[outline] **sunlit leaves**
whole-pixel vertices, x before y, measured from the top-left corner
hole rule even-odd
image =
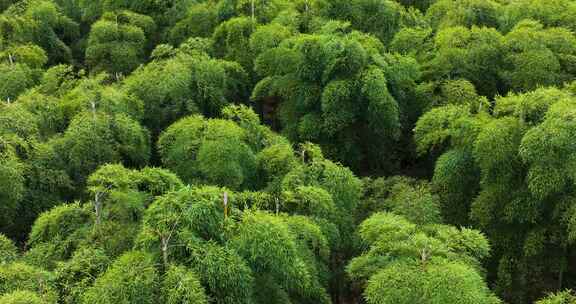
[[[64,259],[70,257],[86,233],[86,229],[91,222],[92,216],[88,209],[79,205],[78,203],[61,205],[54,208],[41,214],[35,222],[29,236],[28,243],[32,248],[38,247],[40,251],[47,249],[50,244],[55,245],[55,249],[54,255],[49,257],[51,259]],[[53,261],[43,261],[46,262],[55,262]]]
[[[491,27],[497,27],[499,23],[499,18],[502,11],[502,7],[499,1],[490,0],[486,1],[480,0],[439,0],[430,6],[426,12],[426,17],[434,28],[444,28],[452,26],[459,26],[472,27],[473,25]]]
[[[62,157],[66,160],[68,169],[71,175],[82,181],[91,172],[104,163],[117,162],[123,160],[132,165],[145,165],[149,157],[149,132],[130,118],[122,114],[111,116],[94,112],[84,112],[75,117],[63,136],[57,143],[57,149]]]
[[[165,164],[187,182],[210,182],[234,188],[251,185],[253,172],[255,168],[255,157],[254,152],[245,142],[247,136],[244,130],[232,121],[214,119],[206,120],[200,116],[190,116],[179,121],[167,129],[161,136],[159,140],[160,153]],[[223,159],[229,159],[225,162],[226,167],[219,161]]]
[[[438,51],[434,53],[434,57],[425,64],[425,75],[439,79],[450,79],[462,77],[473,83],[481,94],[490,97],[496,95],[499,91],[501,86],[498,73],[502,69],[502,65],[504,52],[503,37],[497,30],[490,28],[480,27],[473,27],[470,29],[458,26],[459,27],[448,27],[438,32],[434,39]]]
[[[22,298],[22,295],[18,295],[18,291],[26,292],[26,295],[35,294],[43,300],[42,304],[51,304],[56,303],[57,295],[53,280],[51,274],[47,271],[19,262],[8,264],[0,266],[0,295],[6,295],[4,296],[0,296],[0,299]],[[36,297],[32,296],[32,300]]]
[[[573,178],[571,171],[574,165],[573,160],[568,156],[572,154],[573,147],[569,140],[575,136],[576,127],[572,120],[573,114],[571,102],[558,102],[551,107],[547,114],[544,122],[540,125],[528,131],[524,137],[520,149],[520,155],[531,167],[528,176],[529,187],[532,192],[539,197],[544,197],[555,192],[561,191],[569,178]]]
[[[12,241],[2,234],[0,234],[0,265],[6,264],[11,262],[15,260],[18,256],[18,251],[16,247]]]
[[[171,266],[167,272],[162,284],[165,303],[169,304],[192,303],[204,304],[208,302],[203,287],[201,286],[196,274],[182,266]]]
[[[14,291],[14,292],[3,294],[5,295],[0,296],[0,302],[8,304],[46,304],[46,301],[43,301],[41,297],[35,293],[30,291]]]
[[[570,290],[567,290],[559,292],[551,294],[550,294],[546,297],[536,302],[536,304],[564,304],[571,303],[575,301],[576,301],[576,297],[572,291]]]
[[[418,151],[422,153],[435,148],[442,147],[443,144],[447,143],[447,140],[450,140],[453,133],[453,127],[459,119],[467,117],[469,113],[466,108],[459,106],[449,105],[431,110],[420,118],[414,130],[415,135],[415,139],[418,145]]]
[[[83,296],[82,303],[111,303],[144,303],[156,303],[156,292],[159,282],[158,274],[154,267],[153,261],[150,256],[144,253],[133,251],[123,255],[111,265],[103,275],[97,279],[92,287]]]
[[[534,21],[526,20],[517,24],[511,32],[506,35],[505,44],[508,51],[505,59],[506,69],[502,72],[502,76],[512,89],[519,91],[527,91],[535,89],[539,86],[556,85],[572,79],[571,75],[574,71],[574,57],[576,53],[576,36],[566,29],[560,28],[544,29],[540,23]]]
[[[529,19],[536,20],[548,27],[561,26],[573,30],[576,28],[576,20],[574,19],[576,8],[573,2],[564,0],[549,1],[535,0],[527,0],[525,1],[511,2],[503,8],[503,12],[501,18],[501,26],[504,31],[509,31],[518,23],[525,19]]]
[[[125,80],[125,89],[144,102],[144,124],[156,134],[183,116],[194,114],[202,114],[211,116],[218,115],[226,104],[243,97],[247,76],[244,70],[236,63],[212,59],[198,50],[191,49],[189,54],[186,43],[182,47],[182,54],[163,60],[154,61],[139,69]]]
[[[294,236],[290,232],[287,226],[280,218],[264,213],[245,214],[242,222],[239,227],[238,236],[232,240],[232,244],[238,251],[240,255],[246,259],[256,273],[268,273],[273,276],[276,282],[289,291],[294,290],[306,290],[311,284],[311,279],[304,263],[298,255]]]
[[[252,302],[254,289],[254,275],[246,261],[233,250],[209,242],[195,248],[191,260],[193,268],[206,288],[207,292],[213,297],[215,302],[221,304],[247,304]],[[226,264],[226,268],[221,266]]]
[[[481,276],[470,267],[466,265],[455,263],[448,263],[439,265],[432,265],[424,270],[417,266],[411,265],[393,265],[380,271],[369,280],[365,294],[368,303],[374,304],[387,303],[448,303],[452,302],[465,303],[475,303],[496,304],[501,302],[495,296],[491,294],[483,281]]]

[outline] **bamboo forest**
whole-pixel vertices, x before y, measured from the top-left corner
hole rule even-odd
[[[0,304],[576,304],[576,0],[0,0]]]

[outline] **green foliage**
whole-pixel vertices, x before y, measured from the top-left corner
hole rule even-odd
[[[179,45],[189,37],[210,37],[218,23],[218,13],[213,3],[209,1],[205,2],[197,3],[189,7],[186,18],[177,22],[170,32],[170,41],[175,45]]]
[[[247,135],[245,131],[235,123],[231,121],[216,119],[205,119],[200,116],[190,116],[177,122],[165,130],[160,137],[158,144],[163,163],[177,174],[185,181],[191,183],[211,183],[237,189],[253,185],[253,174],[256,164],[255,153],[247,144],[246,139]]]
[[[498,31],[492,28],[482,27],[473,27],[470,29],[460,26],[455,27],[448,27],[438,32],[434,39],[435,46],[438,50],[433,57],[426,65],[425,76],[435,79],[445,79],[464,78],[470,81],[478,90],[482,95],[490,97],[497,95],[500,91],[502,86],[499,74],[504,63],[505,45],[504,40],[506,39]]]
[[[162,60],[155,60],[132,73],[124,82],[125,90],[144,102],[144,125],[156,134],[182,117],[192,114],[202,114],[210,116],[219,114],[224,106],[243,97],[243,92],[246,81],[246,75],[243,69],[236,63],[213,59],[196,49],[186,50],[187,45],[183,44],[178,55]]]
[[[170,304],[191,303],[206,304],[207,300],[204,290],[195,274],[184,267],[180,266],[171,266],[169,270],[166,273],[163,282],[163,293],[165,294],[164,303]]]
[[[571,290],[568,290],[560,292],[552,294],[551,294],[545,298],[536,302],[536,304],[556,304],[573,303],[576,299],[576,298]]]
[[[11,262],[15,260],[18,256],[18,251],[16,247],[12,241],[5,236],[1,234],[0,235],[0,265],[6,264]]]
[[[284,132],[292,141],[314,141],[320,143],[329,156],[357,167],[362,159],[370,158],[388,143],[397,139],[400,131],[400,107],[396,87],[402,81],[409,85],[406,90],[410,90],[410,83],[418,76],[414,75],[398,75],[390,66],[397,64],[411,68],[416,64],[409,59],[382,53],[383,47],[377,39],[357,32],[344,34],[328,33],[309,35],[301,35],[286,39],[276,47],[263,52],[256,60],[255,69],[264,79],[257,84],[252,94],[252,98],[265,104],[272,100],[282,101],[279,107],[274,114],[284,127]],[[384,146],[377,148],[363,148],[362,142],[373,137],[386,139],[378,141]]]
[[[360,256],[353,259],[348,266],[347,270],[352,279],[366,282],[365,297],[368,303],[412,303],[416,302],[433,303],[451,303],[455,302],[470,303],[501,303],[489,290],[481,275],[476,268],[477,259],[485,258],[489,250],[488,242],[483,235],[476,231],[466,229],[460,230],[450,227],[436,226],[422,230],[401,216],[390,213],[376,213],[359,225],[359,234],[364,243],[369,246],[368,250]]]
[[[294,238],[285,223],[279,218],[263,213],[256,213],[252,214],[244,215],[242,222],[239,227],[238,235],[232,240],[232,244],[238,251],[240,255],[244,257],[255,272],[261,274],[267,273],[271,274],[275,281],[283,287],[289,290],[304,290],[310,285],[310,279],[306,273],[306,269],[303,261],[299,259]]]
[[[59,290],[61,299],[63,303],[80,303],[83,295],[93,284],[95,279],[104,272],[110,263],[109,257],[101,250],[87,247],[82,247],[75,251],[70,259],[65,262],[59,264],[55,270],[55,280]]]
[[[546,29],[536,21],[527,20],[519,23],[505,36],[505,45],[508,51],[504,61],[507,68],[502,72],[502,76],[512,89],[519,91],[528,91],[536,89],[540,86],[557,85],[573,79],[576,38],[573,33],[564,28],[552,28]]]
[[[545,287],[532,280],[516,280],[511,277],[540,274],[555,277],[558,272],[564,272],[564,248],[571,240],[572,197],[571,152],[569,144],[572,130],[570,116],[574,97],[570,91],[553,88],[542,88],[531,92],[498,97],[492,114],[464,112],[453,117],[447,117],[452,106],[436,108],[425,114],[419,122],[415,131],[418,144],[424,149],[431,147],[449,150],[438,159],[433,180],[434,187],[445,206],[444,212],[451,223],[475,223],[486,232],[494,243],[497,268],[496,290],[512,302],[532,300],[540,297]],[[523,291],[527,285],[538,286],[539,291],[534,293]],[[542,260],[546,253],[554,252],[554,260]],[[562,231],[568,234],[557,238],[551,236]],[[457,211],[452,208],[457,202],[459,206]],[[515,285],[518,292],[510,291]]]
[[[120,257],[106,270],[106,272],[95,281],[94,285],[87,290],[82,299],[82,303],[156,303],[157,291],[159,283],[159,276],[154,266],[154,264],[150,256],[144,253],[136,251],[132,251],[125,254]]]
[[[403,22],[403,15],[404,11],[402,7],[394,1],[355,0],[353,1],[339,1],[328,1],[328,5],[324,9],[323,14],[330,18],[349,21],[355,29],[372,34],[379,38],[382,42],[386,43],[390,41],[393,36],[399,29]]]
[[[282,181],[282,189],[289,200],[292,196],[295,201],[286,203],[288,208],[292,203],[297,209],[292,211],[305,212],[305,215],[314,216],[322,216],[331,221],[338,227],[340,239],[337,244],[332,244],[335,248],[342,247],[341,249],[351,246],[354,220],[350,215],[354,213],[361,198],[362,190],[361,182],[349,169],[325,159],[321,154],[317,146],[309,145],[303,145],[301,153],[304,160],[308,157],[308,162],[297,166],[285,175]],[[326,194],[330,195],[331,199]]]
[[[55,2],[42,0],[19,2],[20,3],[11,6],[2,13],[2,25],[0,32],[3,39],[0,45],[0,49],[12,48],[13,49],[20,49],[29,55],[33,54],[36,58],[35,62],[45,62],[47,58],[49,64],[68,62],[72,61],[72,52],[70,46],[65,43],[78,38],[79,34],[78,24],[62,13]],[[43,49],[47,56],[41,54],[30,44],[35,44]],[[46,59],[37,60],[43,57]]]
[[[46,64],[48,59],[43,49],[36,45],[30,44],[32,45],[22,45],[12,46],[3,50],[0,54],[0,60],[12,64],[16,63],[21,63],[33,69],[37,69],[40,68]]]
[[[108,115],[93,111],[80,113],[72,121],[64,134],[56,143],[56,149],[67,164],[67,171],[75,180],[84,181],[87,175],[103,164],[118,162],[122,160],[131,165],[138,166],[146,165],[149,158],[149,133],[140,124],[124,114]]]
[[[185,187],[177,191],[168,193],[156,199],[145,212],[143,224],[144,230],[151,234],[148,242],[153,240],[157,247],[152,250],[162,254],[165,265],[178,248],[186,245],[187,240],[183,238],[188,233],[193,233],[194,237],[209,240],[223,241],[224,235],[223,195],[226,190],[214,187],[193,188]]]
[[[388,199],[384,204],[393,212],[403,216],[410,221],[416,224],[421,225],[436,224],[441,223],[440,209],[438,197],[434,196],[425,185],[418,185],[414,187],[403,184],[396,184],[390,191],[390,195]]]
[[[549,1],[533,0],[527,0],[529,1],[512,2],[505,6],[501,17],[501,26],[503,31],[509,31],[517,24],[525,19],[537,20],[538,21],[547,27],[561,26],[562,27],[573,30],[575,25],[574,14],[576,7],[573,2],[564,0]]]
[[[284,193],[283,201],[284,209],[291,213],[315,216],[322,218],[332,218],[336,208],[330,194],[325,189],[309,186],[299,186],[293,191],[288,191]]]
[[[92,215],[89,210],[78,203],[66,204],[55,207],[50,210],[43,213],[37,218],[33,226],[28,239],[28,243],[32,248],[39,247],[37,254],[50,254],[44,250],[52,251],[51,259],[61,260],[70,257],[86,233],[86,229],[91,221]],[[54,261],[44,261],[48,263]]]
[[[15,263],[0,265],[0,295],[4,295],[9,299],[12,297],[18,298],[23,295],[18,295],[18,291],[31,293],[35,294],[43,300],[41,303],[52,304],[56,303],[57,295],[52,276],[49,272],[18,262]],[[9,295],[12,293],[16,293],[11,296]]]
[[[239,17],[231,19],[220,24],[214,31],[212,38],[214,42],[214,50],[217,57],[222,58],[240,63],[244,69],[248,71],[252,70],[253,62],[254,58],[250,49],[249,39],[256,26],[252,19],[245,17]]]
[[[576,101],[576,3],[565,0],[0,0],[0,303],[16,303],[284,303],[501,303],[496,294],[509,304],[574,302],[573,292],[563,289],[574,285],[573,249],[576,238],[576,174],[574,108]]]
[[[303,228],[297,230],[289,225],[281,218],[262,212],[243,214],[243,218],[238,228],[237,235],[231,240],[231,244],[248,263],[256,274],[271,279],[278,288],[285,291],[288,296],[295,298],[301,298],[326,303],[327,299],[327,293],[317,280],[314,257],[309,255],[311,252],[298,243],[296,237],[311,237],[310,232],[306,235]],[[309,241],[317,242],[320,231],[316,230],[315,238]],[[313,230],[313,225],[308,227]]]
[[[454,149],[446,152],[437,159],[432,180],[432,187],[439,196],[441,202],[442,214],[448,223],[452,223],[465,226],[468,222],[468,217],[470,210],[469,198],[474,196],[478,190],[480,177],[479,171],[473,157],[471,152],[461,149]]]
[[[430,150],[440,148],[449,141],[456,141],[454,130],[463,119],[470,115],[465,107],[452,105],[448,105],[443,107],[439,107],[431,110],[425,114],[418,120],[414,133],[415,140],[417,144],[417,149],[419,153],[424,153]]]
[[[104,14],[101,19],[92,25],[86,50],[86,60],[93,73],[97,73],[103,71],[119,75],[128,73],[135,69],[139,64],[143,62],[147,36],[151,35],[155,29],[155,24],[151,17],[126,11],[113,14],[109,13]]]
[[[5,231],[13,221],[17,209],[24,194],[25,189],[24,178],[24,173],[25,165],[17,158],[15,150],[4,137],[0,137],[2,141],[0,148],[0,196],[2,199],[2,203],[0,206],[0,224],[0,231]]]
[[[42,298],[33,292],[27,291],[14,291],[14,292],[3,294],[5,295],[0,296],[0,302],[8,304],[43,304],[48,302],[42,300]]]
[[[80,76],[73,71],[73,66],[69,65],[56,65],[46,70],[46,71],[42,77],[40,84],[40,91],[45,94],[53,95],[57,96],[61,96],[73,89],[76,85],[78,81],[77,77]]]
[[[494,0],[489,0],[485,1],[479,0],[438,0],[427,9],[426,13],[426,17],[434,28],[446,28],[456,26],[472,27],[473,25],[481,27],[482,26],[496,28],[499,24],[500,15],[502,12],[500,1]]]
[[[100,111],[111,115],[118,114],[124,114],[137,121],[142,120],[144,112],[142,101],[133,95],[129,93],[112,86],[104,86],[106,80],[106,75],[102,74],[93,78],[85,79],[77,82],[77,85],[63,96],[61,105],[62,111],[66,114],[67,119],[71,119],[77,114],[83,111],[90,112]]]
[[[251,303],[253,300],[254,276],[252,271],[245,260],[243,259],[234,251],[211,242],[207,242],[193,247],[193,254],[191,258],[191,264],[194,270],[199,276],[202,283],[215,303],[222,304]],[[226,268],[221,266],[226,264]]]
[[[261,23],[267,23],[273,20],[274,17],[282,11],[290,8],[291,3],[287,1],[279,0],[227,0],[222,3],[221,9],[226,6],[235,6],[235,13],[239,15],[248,16]]]
[[[296,166],[297,162],[297,159],[291,146],[285,142],[280,144],[272,145],[263,149],[257,156],[257,168],[262,179],[267,182],[272,188],[277,187],[283,176]]]
[[[37,83],[38,75],[26,65],[18,63],[10,65],[11,64],[0,63],[0,99],[10,102],[17,98],[20,94]]]
[[[456,263],[443,265],[432,265],[424,270],[417,266],[393,265],[380,271],[369,280],[365,294],[368,303],[456,303],[480,303],[495,304],[500,302],[496,297],[490,294],[481,276],[468,266]]]

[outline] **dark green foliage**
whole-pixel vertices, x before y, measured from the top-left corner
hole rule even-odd
[[[389,42],[394,35],[400,28],[402,24],[404,11],[402,7],[394,1],[384,0],[385,1],[375,0],[356,0],[350,1],[336,0],[334,1],[329,1],[323,13],[330,18],[349,21],[355,29],[372,34],[379,38],[384,43]]]
[[[217,26],[218,16],[216,8],[212,2],[207,1],[205,2],[197,3],[189,7],[186,18],[185,18],[177,23],[170,31],[170,40],[174,45],[178,45],[183,42],[189,37],[207,37],[211,36],[214,29]]]
[[[143,62],[147,36],[151,35],[155,29],[154,21],[150,17],[133,13],[128,11],[124,11],[113,14],[109,13],[104,14],[101,19],[92,25],[86,51],[86,60],[93,73],[96,73],[104,71],[118,75],[126,74],[132,71],[142,62]]]
[[[12,223],[18,207],[25,191],[24,184],[24,164],[17,158],[15,149],[12,147],[7,139],[2,137],[2,143],[0,147],[0,177],[2,181],[0,184],[0,195],[2,198],[2,203],[0,206],[0,231],[5,231]]]
[[[398,138],[400,131],[400,122],[401,108],[399,104],[403,97],[398,95],[401,86],[408,85],[404,88],[407,92],[412,89],[414,79],[418,77],[418,69],[410,59],[383,53],[383,46],[375,38],[356,32],[341,34],[328,32],[320,34],[298,36],[284,40],[279,46],[263,52],[256,60],[255,69],[264,79],[257,84],[251,97],[265,104],[272,103],[280,103],[274,117],[283,124],[285,134],[291,139],[297,141],[314,141],[320,143],[328,155],[356,167],[364,159],[375,159],[375,166],[386,166],[386,159],[376,159],[373,153],[381,153],[381,149]],[[371,138],[379,138],[380,147],[363,147],[362,142]],[[391,68],[392,64],[402,66],[414,73],[399,75]]]
[[[438,159],[433,182],[443,201],[452,204],[457,201],[460,205],[458,211],[447,218],[456,223],[466,223],[461,218],[468,214],[468,219],[478,224],[493,240],[498,264],[497,282],[498,291],[511,301],[520,302],[541,297],[541,293],[524,291],[524,287],[516,287],[517,292],[510,291],[511,286],[541,286],[540,292],[546,288],[529,279],[517,280],[511,276],[535,275],[555,277],[564,272],[565,246],[571,242],[572,194],[571,181],[570,138],[573,130],[570,115],[574,97],[569,90],[544,88],[525,94],[514,94],[496,99],[493,115],[482,113],[473,115],[466,111],[457,119],[453,119],[439,128],[432,126],[446,118],[454,108],[447,106],[430,111],[419,121],[416,133],[419,144],[427,147],[441,142],[452,148]],[[551,260],[540,259],[545,253],[556,257]]]

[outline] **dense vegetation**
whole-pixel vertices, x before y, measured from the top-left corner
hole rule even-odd
[[[576,0],[0,0],[0,304],[176,304],[180,303],[251,304],[361,303],[374,304],[576,304],[576,189]]]

